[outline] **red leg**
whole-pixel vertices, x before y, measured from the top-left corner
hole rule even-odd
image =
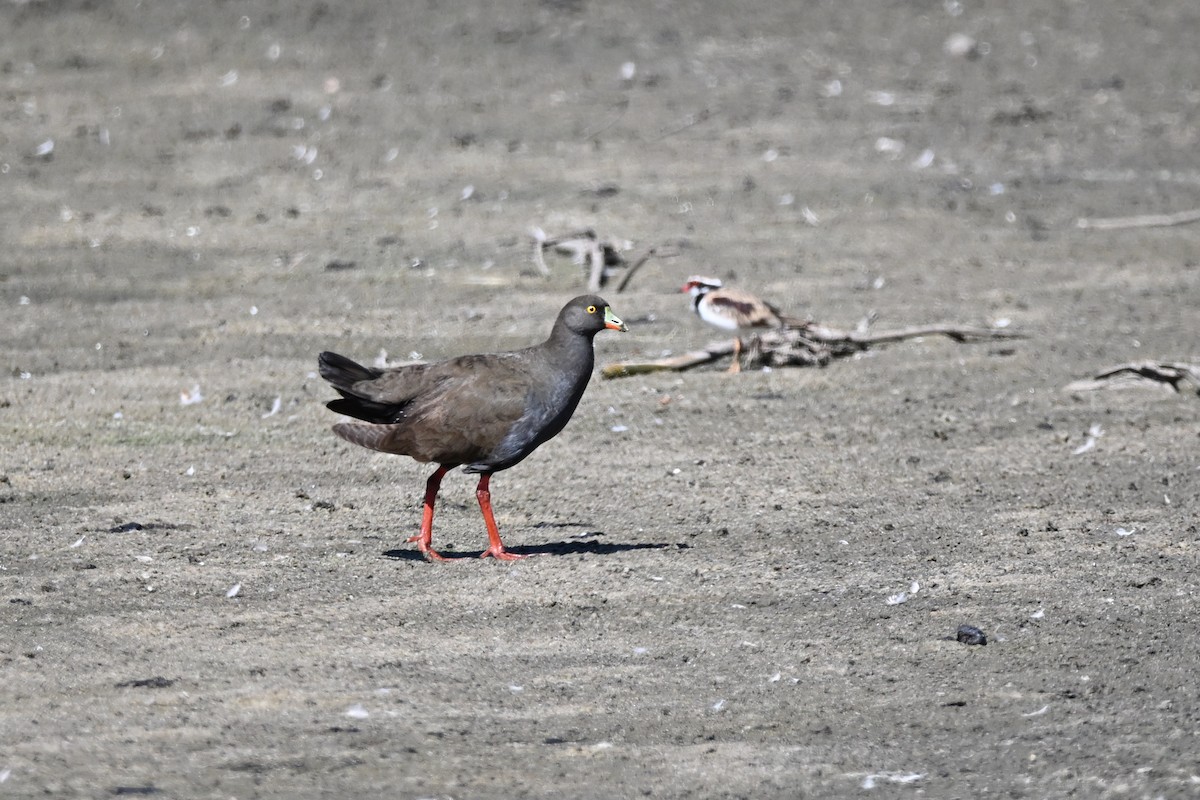
[[[432,534],[432,526],[435,502],[442,479],[450,467],[446,466],[441,466],[428,478],[423,507],[423,519],[419,534],[408,538],[406,542],[417,542],[420,551],[428,560],[446,561],[448,560],[431,548]]]
[[[498,527],[495,521],[491,505],[489,484],[490,480],[490,474],[486,473],[481,476],[478,484],[476,494],[487,527],[490,545],[481,555],[481,559],[489,556],[502,560],[518,560],[528,556],[511,553],[506,550],[499,535]]]

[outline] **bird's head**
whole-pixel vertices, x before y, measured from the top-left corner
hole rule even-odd
[[[610,329],[624,332],[628,330],[627,326],[615,315],[606,301],[595,295],[584,295],[573,299],[561,310],[560,319],[570,329],[578,333],[593,335],[601,330]]]
[[[723,284],[721,280],[717,278],[697,275],[694,275],[689,277],[687,282],[681,287],[681,292],[690,294],[693,298],[697,298],[713,290],[721,288]]]

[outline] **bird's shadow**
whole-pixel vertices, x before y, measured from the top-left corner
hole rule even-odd
[[[518,555],[548,555],[559,556],[583,554],[606,555],[628,551],[675,548],[686,549],[690,546],[682,543],[652,542],[624,543],[608,543],[597,541],[596,537],[604,535],[599,532],[587,534],[588,538],[579,538],[573,540],[507,547],[508,552]],[[397,560],[420,561],[425,560],[423,555],[416,549],[389,549],[381,554],[385,557]],[[439,553],[448,559],[478,557],[483,551],[463,551],[438,549]]]

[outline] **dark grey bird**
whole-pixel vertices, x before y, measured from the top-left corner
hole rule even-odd
[[[476,493],[489,535],[489,546],[481,555],[507,560],[522,558],[504,548],[492,511],[489,486],[491,474],[514,466],[564,428],[578,405],[594,368],[593,338],[601,329],[628,330],[602,298],[589,294],[574,298],[561,309],[547,341],[516,351],[462,356],[442,361],[381,369],[366,367],[336,353],[322,352],[318,359],[320,374],[343,396],[326,404],[329,409],[361,421],[338,423],[332,427],[337,436],[364,447],[440,465],[427,481],[420,533],[409,538],[429,560],[447,560],[431,547],[434,504],[444,474],[458,466],[480,475]]]

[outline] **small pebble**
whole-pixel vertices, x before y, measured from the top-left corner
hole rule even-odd
[[[986,646],[987,642],[987,638],[984,632],[980,629],[974,626],[965,624],[959,626],[957,630],[956,637],[957,641],[969,645],[981,645]]]

